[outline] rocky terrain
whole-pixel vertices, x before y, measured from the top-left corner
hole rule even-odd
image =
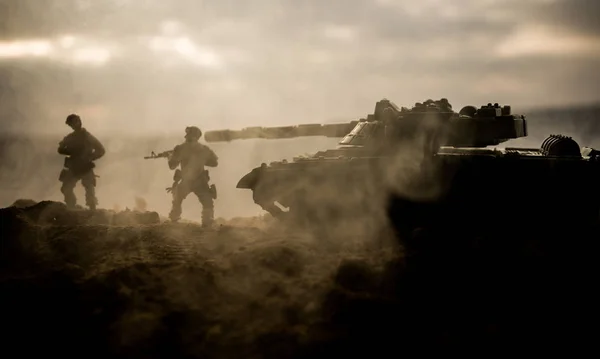
[[[214,229],[209,231],[190,223],[161,223],[157,214],[151,212],[139,213],[93,214],[88,211],[67,211],[61,203],[42,202],[25,208],[11,207],[2,209],[2,259],[0,283],[4,303],[2,311],[3,324],[9,333],[8,346],[15,346],[20,353],[37,352],[108,357],[171,357],[184,354],[199,357],[257,357],[258,353],[272,357],[289,357],[294,351],[310,342],[309,328],[321,319],[324,299],[334,280],[333,276],[342,261],[352,259],[376,269],[393,255],[392,247],[376,248],[349,238],[327,245],[318,242],[307,233],[287,230],[260,218],[222,222]]]
[[[597,266],[592,253],[599,232],[573,232],[560,243],[557,233],[515,244],[521,251],[492,251],[482,242],[456,241],[406,252],[401,243],[388,238],[315,238],[311,233],[275,223],[267,217],[222,221],[213,229],[203,229],[195,223],[163,223],[157,213],[68,211],[58,202],[24,202],[0,211],[1,232],[0,285],[4,350],[21,355],[55,355],[63,357],[140,358],[291,358],[343,356],[348,357],[394,357],[404,354],[454,350],[492,354],[502,350],[562,348],[584,348],[594,332],[590,319],[595,299],[593,284]],[[418,240],[432,243],[432,239],[422,235]]]

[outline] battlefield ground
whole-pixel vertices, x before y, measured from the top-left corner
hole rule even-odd
[[[535,233],[505,239],[511,246],[498,247],[446,237],[425,239],[442,245],[408,247],[389,230],[368,236],[352,233],[331,231],[322,236],[301,228],[287,226],[262,213],[252,201],[251,194],[234,188],[238,179],[258,164],[333,147],[336,139],[314,138],[210,144],[220,157],[220,167],[210,173],[220,192],[216,204],[217,227],[203,230],[199,225],[200,205],[191,195],[185,202],[183,223],[165,223],[170,199],[164,188],[170,186],[172,174],[163,159],[143,160],[149,152],[170,149],[181,137],[101,138],[109,153],[98,162],[98,196],[102,210],[90,215],[87,211],[68,211],[62,206],[57,178],[63,161],[55,152],[58,137],[6,136],[0,138],[0,244],[0,316],[3,329],[2,350],[13,355],[103,358],[239,358],[396,357],[456,352],[488,356],[501,353],[584,352],[595,349],[597,319],[598,227],[554,233],[546,227]],[[600,148],[599,106],[557,111],[547,110],[528,113],[530,137],[509,142],[507,146],[538,147],[551,132],[571,135],[582,145]],[[527,214],[516,208],[513,217],[526,222]],[[78,199],[83,200],[82,188],[77,188]]]

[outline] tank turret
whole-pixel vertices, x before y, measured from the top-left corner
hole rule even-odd
[[[401,141],[421,133],[434,133],[439,139],[441,146],[484,147],[501,143],[511,139],[527,136],[526,118],[521,115],[512,115],[510,106],[501,106],[490,103],[479,108],[472,106],[465,106],[459,113],[454,112],[448,100],[443,98],[437,101],[430,100],[415,104],[414,108],[399,107],[387,98],[377,102],[373,113],[363,118],[345,123],[323,124],[305,124],[293,126],[269,127],[249,127],[239,130],[221,130],[207,131],[204,138],[208,142],[226,142],[242,139],[280,139],[313,136],[321,136],[341,138],[339,145],[345,147],[379,148],[383,145]]]
[[[495,145],[505,142],[509,140],[527,136],[527,123],[524,115],[511,114],[511,107],[507,105],[501,106],[497,103],[493,104],[489,103],[485,106],[482,106],[478,109],[472,106],[465,106],[458,114],[454,114],[450,119],[450,132],[446,146],[461,147],[483,147]]]
[[[208,142],[226,142],[241,139],[280,139],[301,137],[314,136],[337,137],[343,137],[355,127],[358,121],[352,121],[348,123],[318,124],[304,124],[292,126],[272,127],[249,127],[239,130],[221,130],[207,131],[205,134],[205,140]]]
[[[525,116],[511,114],[511,106],[501,106],[497,103],[493,104],[489,103],[478,108],[471,106],[464,106],[459,113],[453,112],[452,107],[446,99],[436,101],[428,100],[423,103],[416,103],[414,107],[410,109],[398,107],[387,99],[379,102],[372,117],[373,122],[381,122],[385,128],[385,136],[387,141],[396,142],[427,133],[437,136],[439,146],[462,147],[485,147],[499,144],[509,140],[527,136],[527,126]],[[350,136],[342,140],[341,144],[352,144],[355,140]]]

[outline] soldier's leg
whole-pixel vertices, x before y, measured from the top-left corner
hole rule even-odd
[[[202,226],[207,227],[211,226],[214,221],[214,202],[213,195],[210,190],[208,186],[205,187],[207,188],[203,188],[194,192],[198,198],[203,207],[202,210]]]
[[[96,180],[95,173],[91,170],[82,176],[82,184],[85,190],[86,204],[91,210],[95,210],[98,203],[95,192]]]
[[[172,195],[173,196],[172,203],[172,207],[170,212],[169,217],[172,222],[177,222],[180,218],[182,211],[182,204],[183,200],[187,197],[190,192],[190,188],[181,183],[180,182],[173,190]]]
[[[63,169],[60,174],[59,179],[62,183],[61,188],[61,192],[64,197],[64,201],[68,208],[74,208],[77,202],[76,197],[74,193],[74,189],[78,180],[78,178],[71,172],[67,170]]]

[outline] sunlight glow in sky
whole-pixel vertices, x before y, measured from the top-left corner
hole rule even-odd
[[[600,40],[587,37],[561,33],[541,26],[527,26],[509,37],[496,48],[496,54],[505,58],[535,55],[543,55],[558,56],[565,55],[570,56],[583,54],[587,55],[600,54]]]
[[[92,39],[73,35],[65,35],[54,39],[37,39],[17,40],[0,42],[0,59],[31,58],[44,58],[79,65],[106,65],[115,55],[119,48],[116,44],[100,43]],[[600,53],[600,43],[597,39],[554,32],[550,29],[538,26],[525,26],[508,37],[496,46],[494,52],[497,57],[506,58],[535,55],[568,55]],[[164,23],[162,34],[148,37],[143,42],[146,48],[154,53],[158,61],[162,60],[171,65],[185,61],[192,65],[215,69],[223,68],[223,59],[216,52],[208,47],[196,44],[187,36],[181,34],[175,22]],[[323,34],[326,38],[351,43],[359,35],[353,27],[332,25],[324,28]],[[435,46],[429,46],[422,55],[443,58],[452,55],[453,49],[451,45],[441,43]],[[305,54],[306,61],[317,64],[326,63],[332,58],[324,51],[314,50]],[[171,58],[174,54],[178,58]]]
[[[0,58],[13,58],[36,57],[48,56],[52,52],[53,48],[52,43],[46,40],[16,40],[12,41],[0,42]]]
[[[5,59],[32,58],[46,58],[50,60],[64,62],[74,65],[88,65],[101,66],[106,65],[117,53],[124,53],[126,49],[113,43],[100,43],[92,39],[73,35],[65,35],[54,39],[39,39],[17,40],[0,42],[0,60]],[[212,49],[195,44],[188,36],[169,36],[159,35],[148,37],[144,43],[146,48],[154,53],[157,60],[164,60],[169,64],[173,64],[173,55],[194,65],[208,68],[217,69],[223,66],[220,57]]]
[[[104,65],[111,59],[111,50],[107,47],[95,44],[86,40],[81,40],[74,36],[67,35],[59,38],[50,40],[46,39],[40,40],[17,40],[5,42],[0,42],[0,60],[3,58],[46,58],[53,60],[70,63],[74,65]]]
[[[157,36],[149,39],[149,48],[157,53],[157,55],[167,58],[173,53],[195,65],[203,67],[215,68],[219,68],[221,64],[219,56],[213,51],[207,48],[202,47],[195,44],[187,37],[177,37],[173,38],[161,36]]]

